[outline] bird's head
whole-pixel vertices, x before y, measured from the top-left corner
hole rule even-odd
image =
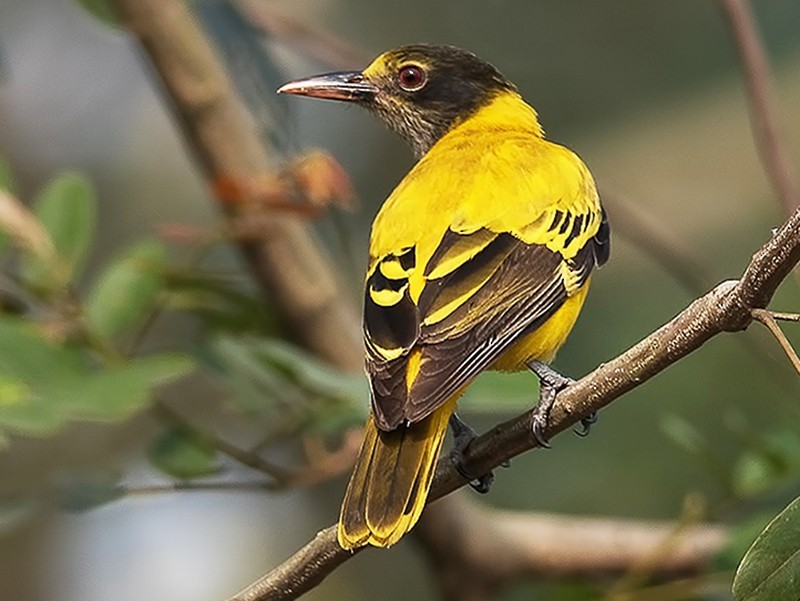
[[[387,52],[379,56],[363,71],[329,73],[287,83],[277,92],[353,102],[374,112],[409,143],[417,155],[421,156],[444,134],[500,94],[506,92],[516,93],[516,88],[491,64],[466,51],[450,46],[420,44],[404,46]]]

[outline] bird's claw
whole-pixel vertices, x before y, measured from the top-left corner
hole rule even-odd
[[[544,435],[544,432],[546,428],[550,410],[552,403],[548,407],[543,401],[541,398],[534,411],[531,422],[531,434],[538,446],[547,449],[551,448],[550,445]]]
[[[581,437],[585,437],[589,435],[592,426],[597,422],[598,418],[597,412],[593,412],[580,420],[580,428],[574,430],[575,434]]]
[[[538,361],[532,361],[527,366],[540,378],[540,398],[532,416],[531,433],[535,442],[542,448],[551,448],[544,434],[547,426],[550,413],[558,393],[575,382],[573,379],[563,376],[548,366]],[[587,434],[589,429],[584,426]]]
[[[486,494],[490,489],[494,481],[494,475],[491,471],[479,477],[469,474],[464,465],[464,452],[469,445],[477,436],[474,430],[454,413],[451,417],[449,423],[454,436],[454,444],[450,454],[451,459],[456,469],[464,478],[468,480],[471,488],[481,494]]]

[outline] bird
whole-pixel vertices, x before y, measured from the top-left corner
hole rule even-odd
[[[457,400],[481,371],[533,371],[540,379],[540,395],[531,426],[533,439],[547,447],[543,434],[556,394],[573,381],[548,366],[572,329],[583,305],[594,269],[606,263],[610,252],[610,227],[593,178],[585,163],[571,150],[546,139],[535,109],[524,101],[517,87],[490,63],[465,50],[448,45],[412,44],[384,52],[362,71],[328,73],[289,82],[277,92],[346,102],[367,108],[410,145],[417,161],[382,205],[372,225],[364,291],[363,332],[371,407],[360,451],[344,497],[337,532],[338,543],[344,549],[393,546],[416,524],[424,507],[449,423],[454,433],[453,459],[462,475],[480,491],[487,490],[493,475],[473,476],[463,467],[463,453],[476,434],[455,412]]]

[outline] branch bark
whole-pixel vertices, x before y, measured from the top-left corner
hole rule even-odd
[[[614,576],[629,572],[632,566],[643,566],[648,573],[664,577],[674,577],[697,573],[720,549],[729,535],[726,527],[715,525],[678,525],[673,521],[646,521],[565,516],[521,511],[489,510],[460,495],[451,495],[430,506],[415,532],[429,554],[437,572],[445,599],[493,599],[498,588],[513,579],[532,575],[555,579],[587,574]]]
[[[764,309],[779,285],[800,259],[800,209],[797,209],[762,248],[757,251],[739,279],[724,282],[693,302],[672,320],[617,357],[604,364],[560,393],[544,434],[548,439],[573,426],[582,418],[600,409],[689,354],[720,333],[744,330],[751,322],[753,309]],[[336,540],[336,525],[319,532],[315,538],[277,568],[234,596],[229,601],[270,601],[294,599],[316,586],[332,571],[356,554],[341,549]],[[486,473],[508,460],[534,447],[535,443],[530,436],[531,412],[499,425],[475,440],[465,452],[464,463],[468,473]],[[430,497],[434,501],[467,483],[446,456],[438,464]]]
[[[276,158],[269,155],[248,119],[246,109],[233,92],[234,88],[200,28],[183,0],[115,0],[116,9],[127,28],[137,37],[169,99],[171,108],[187,141],[187,147],[197,161],[210,185],[221,175],[236,181],[253,181],[275,171]],[[226,216],[232,220],[257,215],[263,234],[257,242],[244,242],[242,248],[252,273],[282,312],[292,332],[296,333],[301,344],[332,364],[347,370],[360,370],[364,361],[356,312],[338,288],[333,267],[320,253],[310,232],[300,220],[275,213],[267,213],[255,203],[246,203],[240,207],[223,206]]]

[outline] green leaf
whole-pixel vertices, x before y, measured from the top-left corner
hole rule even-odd
[[[687,421],[674,415],[666,415],[661,422],[661,430],[672,442],[689,453],[696,455],[701,455],[705,453],[707,449],[706,441],[700,431]]]
[[[739,497],[751,496],[762,492],[770,488],[780,478],[782,471],[770,458],[762,453],[749,449],[740,456],[733,469],[732,480],[734,491]]]
[[[86,371],[79,353],[73,349],[61,347],[46,339],[28,323],[15,318],[3,317],[0,321],[0,427],[13,431],[20,434],[42,436],[51,434],[63,425],[69,414],[68,407],[57,401],[57,392],[70,388]]]
[[[259,339],[251,342],[254,352],[266,363],[282,369],[303,389],[325,398],[346,401],[358,398],[364,401],[368,398],[367,380],[362,373],[353,374],[339,370],[321,361],[299,347],[278,339]]]
[[[323,434],[334,434],[356,424],[361,424],[367,418],[369,393],[367,381],[363,373],[350,373],[339,370],[319,360],[299,347],[278,339],[261,339],[250,342],[257,357],[267,365],[271,365],[278,375],[283,373],[289,384],[294,386],[309,399],[309,406],[304,425],[306,429],[314,430]]]
[[[107,339],[141,323],[154,307],[163,286],[166,252],[163,246],[154,242],[145,242],[135,246],[119,259],[112,263],[101,275],[86,299],[86,324],[90,331],[100,338]]]
[[[740,496],[745,497],[761,493],[789,480],[793,481],[800,472],[800,437],[796,432],[789,430],[782,430],[755,437],[751,435],[748,441],[750,448],[745,449],[735,465],[733,472],[733,481],[734,491]]]
[[[50,436],[69,421],[79,419],[109,421],[121,420],[144,408],[148,407],[155,387],[188,373],[195,366],[192,358],[184,354],[170,353],[154,354],[106,369],[90,369],[80,350],[58,345],[46,339],[27,322],[0,316],[0,428],[28,436]]]
[[[64,473],[56,480],[56,487],[59,506],[63,509],[69,511],[86,511],[117,500],[125,495],[125,489],[121,484],[119,474],[111,472],[95,471]]]
[[[254,412],[267,412],[284,411],[294,413],[303,411],[307,401],[298,390],[287,382],[285,375],[276,371],[255,356],[251,344],[228,335],[220,335],[214,338],[204,357],[211,368],[219,374],[225,386],[242,409]]]
[[[107,0],[76,0],[76,2],[95,18],[106,25],[114,27],[119,27],[119,18],[112,4]]]
[[[82,379],[71,391],[60,399],[79,418],[104,421],[117,421],[125,419],[135,413],[148,407],[151,403],[154,389],[163,384],[186,375],[194,369],[194,362],[188,355],[173,353],[162,353],[135,359],[123,365],[104,370]]]
[[[800,498],[797,498],[772,520],[758,537],[745,555],[734,577],[732,591],[736,601],[797,601],[800,597],[800,523]]]
[[[87,179],[77,173],[63,173],[55,178],[42,190],[34,204],[34,213],[51,238],[55,252],[52,256],[46,257],[29,253],[23,256],[21,267],[23,278],[35,289],[44,294],[49,294],[62,289],[80,272],[94,236],[96,216],[96,198],[93,188]]]
[[[342,372],[320,361],[294,345],[275,339],[238,338],[226,335],[218,335],[204,356],[210,367],[219,375],[222,384],[242,409],[268,416],[273,432],[286,432],[311,429],[324,433],[338,432],[345,427],[365,420],[369,406],[366,380],[363,375]]]
[[[175,427],[158,440],[149,453],[149,457],[152,463],[162,471],[178,479],[185,480],[207,476],[218,472],[219,467],[216,461],[216,450],[209,442],[184,428]]]
[[[204,323],[212,326],[216,329],[231,332],[267,335],[275,336],[280,334],[283,327],[276,311],[265,302],[262,296],[245,289],[237,282],[208,273],[190,269],[173,269],[167,275],[167,294],[164,302],[169,308],[184,312],[190,312],[199,317]]]

